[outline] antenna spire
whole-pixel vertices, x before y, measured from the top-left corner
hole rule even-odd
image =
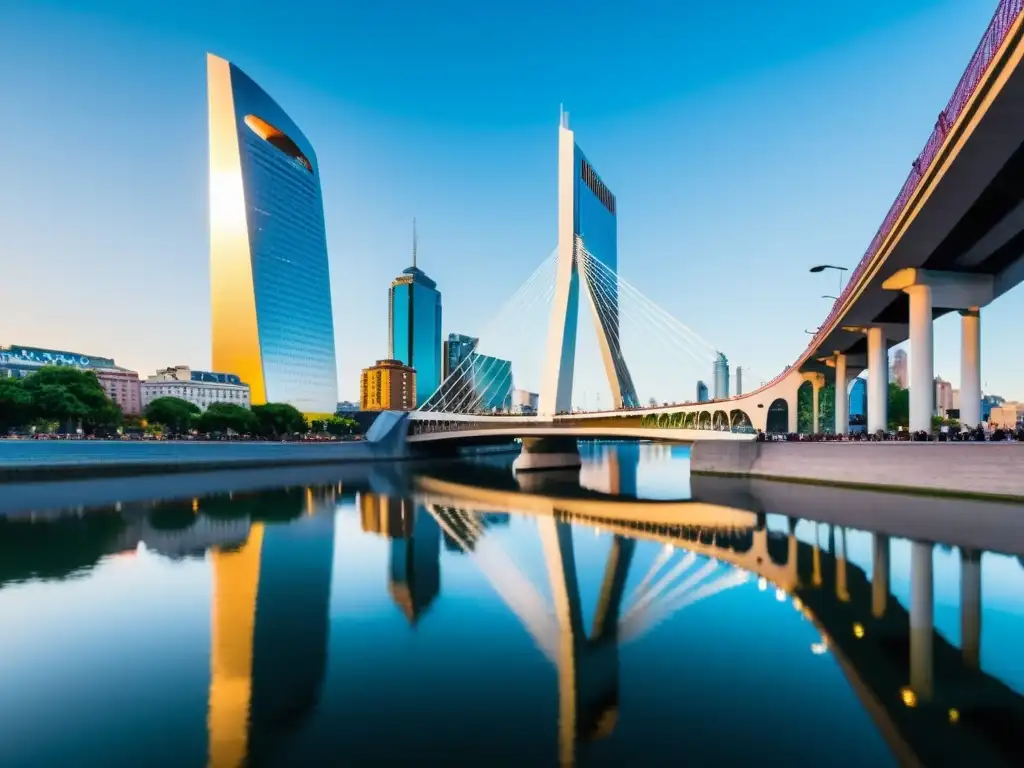
[[[416,219],[414,216],[413,221],[413,231],[412,254],[412,265],[414,269],[417,267],[417,238]]]

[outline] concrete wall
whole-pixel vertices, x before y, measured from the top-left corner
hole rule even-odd
[[[695,473],[724,474],[846,485],[1024,499],[1024,444],[1008,443],[784,443],[697,442],[691,450],[691,471]]]

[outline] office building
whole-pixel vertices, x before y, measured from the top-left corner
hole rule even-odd
[[[946,413],[954,408],[953,388],[950,382],[948,382],[937,376],[934,381],[935,385],[934,400],[934,404],[935,414],[944,417]]]
[[[1024,426],[1024,404],[1015,402],[1003,402],[1005,403],[991,409],[988,421],[992,427],[997,428],[1016,430]]]
[[[700,403],[709,401],[709,391],[707,385],[702,380],[698,380],[696,388],[696,402]]]
[[[738,396],[743,394],[743,387],[742,382],[743,368],[738,366],[735,373],[735,395]]]
[[[480,412],[511,411],[513,402],[513,381],[510,361],[478,353],[476,349],[478,342],[477,338],[451,333],[443,346],[444,374],[444,386],[441,395],[445,403],[459,410]]]
[[[442,380],[442,344],[441,333],[442,311],[441,295],[434,282],[417,266],[417,241],[414,221],[413,238],[412,265],[392,282],[389,295],[389,357],[400,362],[416,371],[415,407],[421,406],[438,389]]]
[[[360,406],[363,411],[398,410],[412,410],[416,407],[415,400],[416,383],[418,376],[417,371],[397,359],[377,360],[376,365],[362,370],[360,392]]]
[[[849,395],[849,409],[848,413],[851,419],[855,417],[866,417],[867,411],[867,384],[865,378],[858,377],[853,380]]]
[[[617,219],[617,199],[580,148],[570,127],[568,114],[563,112],[560,118],[558,145],[558,231],[556,279],[551,311],[539,410],[546,416],[571,411],[580,295],[584,295],[591,311],[612,399],[611,408],[637,407],[640,403],[621,348],[618,286]]]
[[[139,376],[136,372],[116,365],[113,359],[93,356],[72,352],[14,345],[0,347],[0,377],[23,378],[47,366],[66,366],[94,372],[107,396],[127,415],[138,415],[142,409]]]
[[[714,392],[714,400],[728,399],[729,395],[729,366],[727,357],[722,353],[719,352],[715,361],[713,370]]]
[[[250,387],[235,374],[192,370],[187,366],[175,366],[159,370],[140,385],[142,409],[146,408],[152,401],[162,397],[175,397],[192,403],[203,411],[212,403],[228,403],[249,408],[251,403]]]
[[[909,385],[908,358],[907,353],[901,349],[896,349],[892,356],[892,361],[890,367],[890,374],[889,378],[890,382],[896,383],[902,389],[906,389]]]
[[[358,412],[361,408],[359,403],[348,401],[339,401],[335,413],[338,414],[351,413]]]
[[[512,409],[514,413],[526,415],[533,415],[537,413],[539,398],[539,394],[523,389],[514,389],[512,395]]]
[[[212,360],[214,369],[234,372],[250,385],[252,403],[285,402],[308,414],[333,414],[337,400],[337,379],[329,271],[319,170],[313,148],[292,120],[270,96],[233,64],[212,54],[208,56],[210,244],[212,316]]]

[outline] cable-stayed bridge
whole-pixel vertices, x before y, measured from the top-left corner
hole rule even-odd
[[[409,442],[484,441],[507,437],[646,437],[679,440],[721,439],[750,440],[757,431],[798,432],[797,400],[801,387],[812,390],[812,431],[848,432],[847,397],[835,397],[835,423],[820,423],[819,392],[828,383],[844,394],[853,376],[868,371],[868,431],[887,429],[888,347],[910,339],[910,429],[930,432],[934,405],[933,319],[954,310],[962,315],[961,424],[974,427],[981,422],[980,311],[1024,279],[1024,43],[1024,0],[1002,0],[976,51],[891,208],[850,278],[800,356],[771,379],[740,365],[732,368],[719,348],[647,298],[619,275],[615,228],[616,200],[577,146],[565,115],[559,129],[559,246],[518,289],[481,334],[476,352],[466,357],[408,419]],[[581,300],[596,332],[596,350],[604,372],[577,381],[577,332]],[[494,374],[508,360],[517,387],[539,381],[536,413],[510,415],[507,377]],[[580,403],[579,391],[598,384],[599,377],[607,400]],[[539,335],[524,332],[531,322],[546,322],[543,347],[528,342]],[[708,400],[702,401],[698,379],[707,378]],[[515,354],[504,351],[525,340],[528,348]]]

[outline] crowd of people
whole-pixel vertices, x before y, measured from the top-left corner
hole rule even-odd
[[[822,433],[810,434],[799,434],[795,433],[783,434],[758,432],[756,440],[760,442],[957,442],[1024,442],[1024,427],[1015,429],[996,428],[990,431],[980,426],[972,429],[959,430],[951,428],[931,434],[924,431],[915,432],[904,430],[888,431],[878,430],[874,433],[860,432],[852,432],[845,434]]]

